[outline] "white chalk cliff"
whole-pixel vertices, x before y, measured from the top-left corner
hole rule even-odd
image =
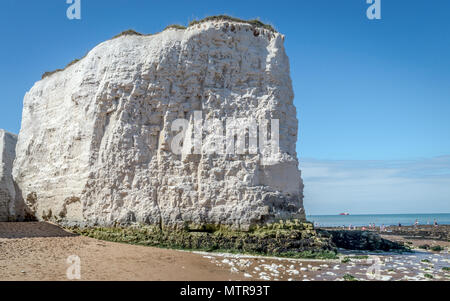
[[[172,28],[151,36],[135,35],[123,35],[98,45],[81,60],[61,71],[50,75],[37,82],[24,98],[23,120],[17,146],[13,174],[28,209],[40,220],[52,220],[60,223],[82,225],[106,225],[140,223],[160,225],[164,227],[195,227],[203,225],[226,225],[240,229],[281,219],[304,219],[303,200],[303,186],[296,153],[298,125],[289,68],[289,61],[283,45],[284,36],[271,30],[244,23],[221,20],[201,22],[184,30]],[[263,164],[263,155],[204,155],[181,156],[174,154],[170,147],[172,139],[178,133],[171,130],[172,122],[180,117],[191,120],[194,111],[201,111],[204,119],[217,118],[224,121],[228,117],[280,120],[280,153],[270,165]]]
[[[13,163],[15,156],[15,149],[17,141],[17,136],[0,129],[0,222],[12,221],[18,218],[23,212],[23,207],[17,208],[18,203],[16,203],[16,190],[12,176]]]

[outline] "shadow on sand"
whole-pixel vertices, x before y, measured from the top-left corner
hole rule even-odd
[[[39,222],[28,222],[24,223],[20,222],[16,223],[12,222],[10,223],[0,223],[0,239],[11,239],[30,238],[71,237],[78,236],[78,235],[68,232],[57,226],[49,223]]]

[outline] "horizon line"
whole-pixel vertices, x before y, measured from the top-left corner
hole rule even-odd
[[[450,214],[450,212],[446,213],[446,212],[442,213],[381,213],[363,214],[351,214],[346,216],[361,216],[380,215],[433,215]],[[343,216],[338,213],[336,214],[308,214],[305,216]]]

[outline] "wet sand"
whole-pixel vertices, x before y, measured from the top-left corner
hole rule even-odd
[[[450,266],[450,255],[447,250],[439,253],[418,250],[414,253],[397,254],[381,253],[358,253],[342,251],[344,254],[340,260],[298,260],[211,253],[186,252],[106,242],[71,234],[54,225],[43,223],[0,223],[0,280],[67,280],[66,272],[69,266],[66,261],[69,256],[76,255],[81,259],[81,280],[168,281],[204,280],[215,281],[241,280],[294,281],[338,281],[353,277],[359,280],[450,280],[450,273],[442,268]],[[364,257],[352,257],[356,255],[364,255]]]
[[[450,257],[448,253],[432,253],[417,250],[413,253],[398,254],[392,253],[375,253],[363,252],[357,253],[341,250],[344,254],[340,260],[326,261],[294,260],[281,259],[273,260],[226,254],[219,255],[215,254],[202,254],[219,267],[227,267],[231,270],[242,272],[248,280],[287,281],[341,281],[352,279],[359,281],[450,281],[450,273],[442,268],[450,266]]]

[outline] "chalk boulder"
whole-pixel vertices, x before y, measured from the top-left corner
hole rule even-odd
[[[283,45],[284,36],[272,30],[243,22],[217,20],[202,22],[184,29],[171,28],[154,35],[125,34],[100,44],[79,61],[58,72],[48,74],[27,93],[24,99],[22,127],[19,136],[13,174],[28,209],[40,220],[49,220],[72,225],[105,225],[141,223],[180,228],[186,227],[195,228],[210,225],[224,225],[239,229],[247,229],[255,225],[286,219],[305,219],[303,207],[303,186],[296,153],[298,125],[289,68],[289,61]],[[223,154],[206,154],[181,156],[173,152],[170,145],[178,132],[172,130],[173,122],[180,118],[192,121],[195,111],[200,111],[204,120],[215,118],[224,122],[228,118],[279,119],[280,152],[267,161],[262,153],[237,155]],[[205,141],[211,136],[205,133]]]

